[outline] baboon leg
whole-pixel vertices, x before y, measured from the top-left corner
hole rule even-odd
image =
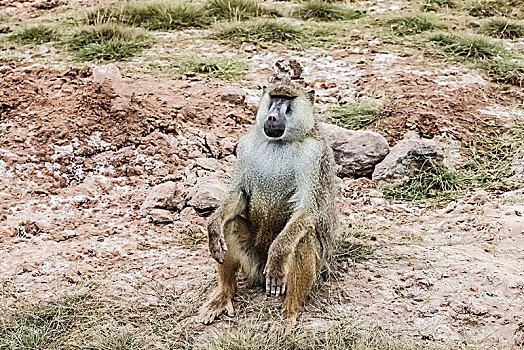
[[[214,319],[220,315],[225,311],[230,316],[234,316],[234,310],[232,302],[234,296],[236,292],[237,284],[237,279],[236,275],[240,267],[241,252],[238,243],[239,237],[244,237],[249,233],[247,224],[241,217],[237,217],[227,224],[224,229],[225,238],[228,249],[224,257],[224,262],[218,265],[218,285],[208,301],[201,307],[200,318],[204,324],[208,324],[212,323]]]
[[[287,281],[287,290],[282,309],[282,313],[285,320],[285,332],[289,333],[296,323],[299,314],[303,307],[305,301],[311,290],[316,279],[317,269],[317,258],[316,253],[320,248],[315,245],[316,238],[306,235],[303,239],[297,246],[295,253],[290,263],[290,270]]]

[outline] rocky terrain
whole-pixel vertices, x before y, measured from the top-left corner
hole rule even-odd
[[[524,196],[523,147],[517,142],[511,149],[510,170],[501,181],[469,186],[446,200],[408,201],[388,198],[386,187],[406,183],[413,175],[417,157],[433,160],[453,173],[469,165],[469,146],[482,144],[478,136],[494,128],[513,142],[516,126],[524,120],[521,86],[496,83],[477,71],[459,64],[444,63],[408,47],[392,53],[357,46],[333,49],[243,48],[250,67],[247,74],[233,81],[202,74],[183,74],[172,78],[144,72],[140,56],[114,64],[81,64],[57,58],[61,53],[49,43],[38,47],[16,46],[16,53],[4,50],[0,65],[0,339],[0,349],[74,348],[84,336],[80,331],[65,331],[64,342],[45,342],[25,347],[13,340],[21,329],[11,325],[29,305],[41,305],[85,289],[94,290],[96,302],[114,306],[102,319],[114,329],[138,334],[130,344],[104,345],[113,349],[156,348],[192,348],[173,341],[189,331],[192,339],[218,339],[238,326],[228,317],[206,328],[197,322],[196,313],[215,276],[215,266],[207,251],[205,226],[208,215],[218,205],[234,169],[236,141],[253,125],[261,86],[265,84],[277,57],[296,58],[305,68],[304,79],[317,93],[317,111],[328,117],[333,104],[351,104],[365,95],[381,101],[379,118],[362,132],[328,125],[323,126],[334,148],[339,167],[338,198],[341,238],[346,248],[334,277],[322,282],[303,315],[298,327],[311,327],[334,314],[343,314],[364,330],[377,329],[405,345],[390,348],[417,348],[516,349],[524,346]],[[26,18],[49,18],[94,3],[58,1],[2,1],[0,12],[9,17],[15,13]],[[270,310],[261,323],[276,318],[274,301],[263,296],[261,290],[241,283],[238,300],[239,319],[254,317],[257,308]],[[192,49],[219,55],[229,51],[210,41],[196,42]],[[167,326],[151,325],[141,319],[153,313]],[[360,5],[395,12],[394,4],[377,3]],[[190,30],[166,33],[174,39],[195,34]],[[171,309],[178,303],[188,303],[185,311]],[[96,337],[93,344],[110,344]],[[160,62],[166,53],[158,51]],[[181,38],[181,48],[189,44]]]

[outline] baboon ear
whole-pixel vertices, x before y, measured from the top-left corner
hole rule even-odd
[[[308,98],[313,104],[315,97],[315,90],[310,90],[308,93]]]

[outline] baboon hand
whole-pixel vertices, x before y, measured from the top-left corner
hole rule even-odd
[[[266,278],[266,293],[268,296],[272,295],[277,296],[285,294],[287,286],[286,286],[288,270],[287,266],[283,263],[281,259],[273,258],[270,253],[264,270],[264,274]]]
[[[218,225],[211,225],[208,227],[209,249],[211,255],[217,262],[221,264],[223,263],[225,254],[227,250],[227,245],[226,245],[223,232],[220,229]]]

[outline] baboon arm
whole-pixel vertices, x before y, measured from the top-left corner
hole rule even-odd
[[[208,238],[209,248],[211,255],[217,262],[222,263],[224,258],[224,255],[227,250],[227,246],[225,242],[224,231],[224,226],[230,221],[245,211],[247,204],[247,200],[244,194],[238,190],[234,190],[229,192],[226,198],[215,212],[210,218],[208,225]]]
[[[266,276],[266,292],[271,295],[280,295],[285,293],[288,273],[289,273],[289,267],[292,255],[295,251],[297,246],[302,238],[310,231],[314,230],[314,223],[311,215],[305,211],[298,211],[292,217],[280,234],[276,238],[271,245],[269,249],[267,262],[264,272]]]

